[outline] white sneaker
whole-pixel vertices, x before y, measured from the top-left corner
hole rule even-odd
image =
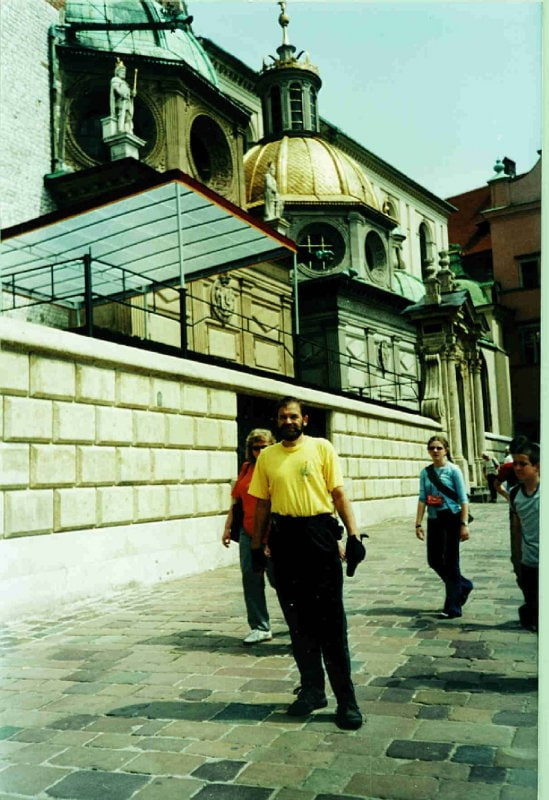
[[[243,643],[246,644],[252,644],[259,643],[265,641],[270,641],[272,638],[272,634],[270,630],[268,631],[257,629],[252,629],[250,633],[244,638]]]

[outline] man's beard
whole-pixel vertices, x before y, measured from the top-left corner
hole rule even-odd
[[[296,424],[284,424],[279,429],[279,433],[282,440],[289,441],[294,441],[298,439],[301,435],[303,431],[302,427]]]

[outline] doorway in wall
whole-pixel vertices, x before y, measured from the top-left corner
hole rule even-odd
[[[274,404],[275,398],[238,394],[237,399],[238,443],[238,459],[240,465],[245,459],[245,440],[250,431],[255,428],[265,428],[271,430],[276,437],[275,411]],[[313,436],[326,437],[326,411],[316,407],[310,410],[307,434]]]

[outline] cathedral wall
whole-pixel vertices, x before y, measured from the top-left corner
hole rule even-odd
[[[1,94],[0,135],[0,226],[6,227],[50,211],[54,206],[44,189],[43,176],[51,171],[50,128],[50,105],[48,41],[48,27],[58,21],[58,13],[50,4],[40,0],[2,0],[0,7],[1,46],[0,51]]]
[[[345,481],[361,527],[397,515],[415,512],[418,473],[425,461],[425,442],[438,425],[427,418],[300,387],[274,378],[265,378],[92,339],[16,320],[2,319],[0,323],[0,352],[3,490],[0,495],[0,583],[3,595],[0,604],[7,615],[101,593],[133,583],[152,583],[214,568],[237,560],[236,547],[226,551],[219,542],[233,481],[237,473],[237,396],[253,394],[267,398],[299,392],[307,403],[328,410],[328,434],[341,454]]]

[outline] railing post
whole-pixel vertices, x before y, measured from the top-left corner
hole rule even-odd
[[[183,286],[178,289],[179,296],[180,316],[180,334],[181,350],[183,355],[187,354],[188,344],[187,338],[186,309],[186,299],[187,291],[185,286]]]
[[[93,290],[92,283],[92,274],[91,265],[92,261],[91,254],[88,253],[83,255],[84,273],[84,288],[85,322],[85,335],[92,337],[93,335],[93,299],[92,294]]]

